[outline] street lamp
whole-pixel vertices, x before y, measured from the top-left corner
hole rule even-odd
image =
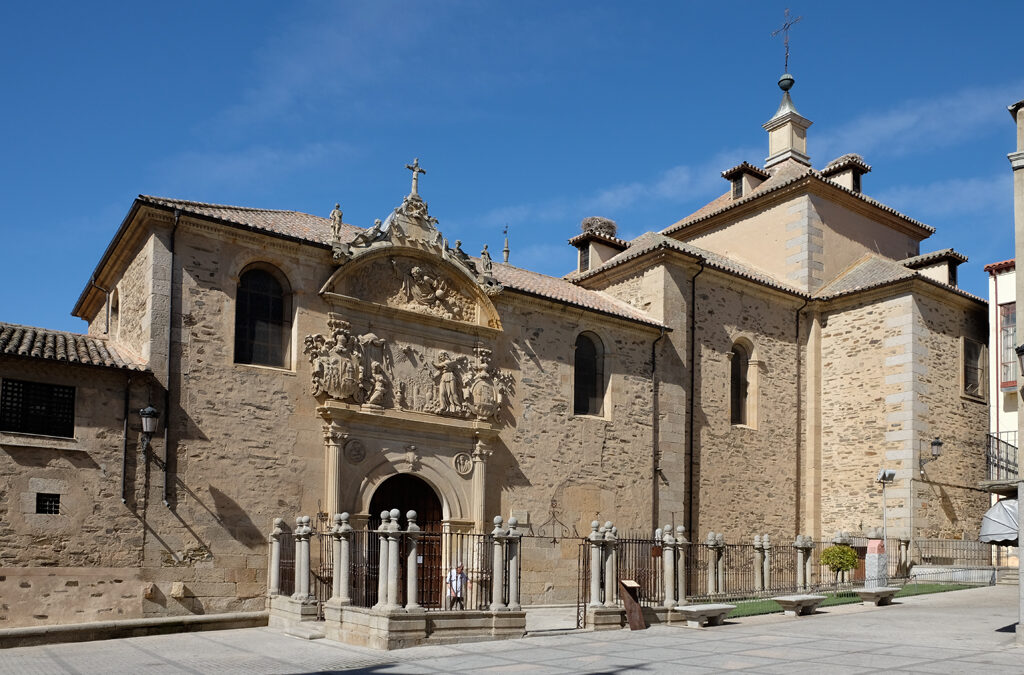
[[[931,452],[931,456],[929,457],[919,456],[919,468],[922,475],[924,474],[924,467],[928,462],[933,461],[941,456],[943,443],[937,436],[930,442]]]
[[[876,483],[881,483],[882,487],[883,511],[883,542],[887,542],[887,524],[886,501],[886,485],[893,483],[895,479],[896,470],[886,469],[882,468],[879,472],[876,478]]]
[[[147,407],[140,410],[139,414],[141,418],[143,434],[142,439],[142,448],[144,449],[148,446],[153,434],[156,432],[160,412],[150,404]]]

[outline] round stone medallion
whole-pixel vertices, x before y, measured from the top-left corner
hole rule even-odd
[[[472,471],[472,457],[467,453],[457,453],[453,459],[453,465],[458,474],[465,476],[470,474]]]
[[[363,442],[357,439],[351,439],[345,444],[344,451],[345,458],[352,464],[357,464],[364,460],[366,455],[366,450]]]

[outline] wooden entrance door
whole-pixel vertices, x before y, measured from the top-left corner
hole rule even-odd
[[[423,532],[418,541],[417,552],[419,560],[418,571],[418,604],[429,607],[437,607],[441,601],[440,591],[443,574],[441,567],[441,537],[443,514],[440,499],[429,484],[413,474],[399,474],[386,479],[372,495],[370,509],[370,529],[377,529],[380,524],[380,512],[397,508],[400,512],[399,523],[403,531],[407,529],[406,513],[411,509],[417,513],[416,522]],[[405,544],[403,539],[400,570],[400,593],[404,604],[405,598]]]

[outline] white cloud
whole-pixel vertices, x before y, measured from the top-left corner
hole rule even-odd
[[[1018,100],[1024,83],[1016,82],[983,88],[966,88],[948,95],[931,99],[913,99],[904,101],[886,110],[877,110],[866,113],[833,130],[814,137],[813,144],[815,153],[824,158],[830,159],[846,152],[857,152],[865,155],[900,156],[919,151],[951,146],[983,130],[1009,124],[1006,106],[1009,102]]]
[[[1012,176],[1008,171],[991,177],[957,178],[938,181],[922,185],[897,186],[873,195],[876,199],[905,213],[914,214],[915,218],[926,220],[959,216],[984,217],[990,214],[1008,212],[1012,199]]]

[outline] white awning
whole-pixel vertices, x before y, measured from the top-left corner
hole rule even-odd
[[[1018,533],[1018,499],[1005,499],[998,502],[989,509],[983,517],[980,530],[979,541],[986,543],[994,543],[1004,545],[1017,545]]]

